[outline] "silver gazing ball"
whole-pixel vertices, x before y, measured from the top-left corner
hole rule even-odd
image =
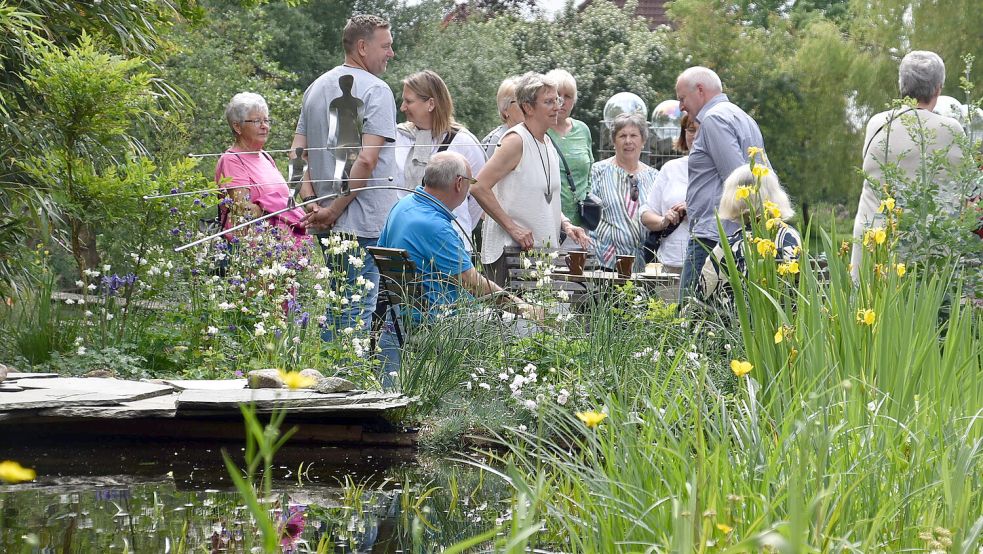
[[[644,118],[648,115],[647,107],[644,101],[638,96],[629,92],[619,92],[612,96],[607,102],[603,111],[603,118],[605,124],[610,131],[615,117],[623,113],[638,113]]]
[[[662,140],[666,139],[673,140],[679,135],[680,122],[684,113],[679,108],[679,101],[674,99],[669,99],[658,104],[653,111],[651,117],[651,135],[657,140]]]

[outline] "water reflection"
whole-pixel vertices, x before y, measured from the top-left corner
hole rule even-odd
[[[224,474],[218,449],[203,454],[198,448],[126,448],[125,460],[76,451],[75,464],[59,458],[58,448],[18,453],[18,460],[37,460],[38,482],[0,488],[0,552],[248,552],[260,543],[257,525]],[[415,457],[410,451],[344,451],[340,449],[285,448],[277,457],[274,498],[268,499],[271,512],[283,534],[283,552],[430,552],[486,530],[508,517],[510,495],[501,482],[470,467]]]

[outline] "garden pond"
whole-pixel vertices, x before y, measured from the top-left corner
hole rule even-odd
[[[220,445],[196,443],[167,444],[102,443],[7,447],[4,455],[33,466],[39,475],[34,483],[0,487],[0,551],[11,553],[32,552],[247,552],[260,544],[259,531],[223,466]],[[431,552],[483,532],[509,518],[511,491],[500,479],[470,465],[451,460],[419,457],[413,449],[356,449],[287,445],[277,453],[274,469],[273,519],[284,529],[283,552]],[[231,444],[226,447],[233,455],[241,446]]]

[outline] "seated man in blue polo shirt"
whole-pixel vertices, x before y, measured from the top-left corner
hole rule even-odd
[[[480,296],[503,291],[500,287],[479,273],[475,268],[459,234],[455,231],[453,210],[467,198],[473,179],[469,165],[463,156],[454,152],[442,152],[431,157],[423,177],[423,185],[397,203],[392,209],[378,239],[378,247],[404,249],[420,272],[427,303],[433,313],[435,308],[456,302],[464,296]],[[388,325],[380,344],[383,349],[384,374],[383,379],[384,387],[392,383],[390,372],[398,369],[399,353],[392,345],[393,340]],[[541,311],[510,294],[504,292],[499,298],[499,304],[509,305],[515,311],[534,319],[542,319]]]

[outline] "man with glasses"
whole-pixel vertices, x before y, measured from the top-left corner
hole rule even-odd
[[[308,147],[309,173],[301,189],[301,195],[306,200],[349,189],[355,192],[364,186],[387,185],[395,169],[394,150],[384,146],[396,140],[396,108],[393,93],[387,84],[379,78],[385,71],[389,60],[394,57],[393,40],[388,20],[374,15],[355,15],[348,21],[343,32],[344,63],[323,74],[305,91],[302,109],[291,150]],[[373,260],[362,248],[375,245],[388,213],[397,200],[395,190],[367,190],[308,205],[311,212],[304,218],[308,230],[325,239],[331,230],[348,239],[357,239],[361,251],[350,257],[345,253],[338,262],[346,272],[349,285],[346,292],[350,299],[340,317],[334,317],[330,309],[322,337],[326,341],[333,340],[335,332],[347,329],[368,329],[378,294],[378,272]],[[364,282],[372,283],[366,290]]]
[[[690,237],[680,282],[680,305],[693,291],[708,255],[720,241],[717,227],[716,210],[720,203],[724,181],[737,167],[748,163],[748,147],[765,148],[759,126],[747,113],[731,102],[722,91],[722,83],[715,72],[705,67],[695,66],[687,69],[678,77],[675,88],[681,109],[699,124],[700,130],[693,144],[688,161],[689,184],[686,195],[686,208],[690,223]],[[729,235],[738,229],[737,222],[723,221],[724,231]]]
[[[426,303],[430,310],[430,314],[413,313],[413,320],[418,321],[435,313],[440,307],[457,303],[469,294],[480,296],[503,291],[500,287],[479,273],[473,265],[470,254],[454,227],[453,209],[466,199],[475,180],[465,158],[457,152],[441,152],[431,157],[423,177],[423,184],[397,203],[390,213],[378,241],[380,247],[405,250],[419,272]],[[384,373],[382,381],[385,386],[390,380],[390,373],[398,368],[399,356],[392,333],[389,324],[380,342],[383,351]],[[542,317],[527,303],[511,295],[503,293],[499,298],[524,314]]]

